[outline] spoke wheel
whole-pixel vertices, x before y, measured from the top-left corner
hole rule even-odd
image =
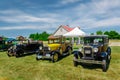
[[[74,57],[73,62],[74,66],[77,67],[78,66],[78,62],[74,60],[78,58]]]
[[[107,61],[105,60],[101,61],[103,62],[102,68],[103,72],[106,72],[107,70]]]
[[[8,50],[7,54],[10,58],[12,55]]]
[[[52,62],[57,62],[58,60],[58,53],[56,53],[52,55]]]

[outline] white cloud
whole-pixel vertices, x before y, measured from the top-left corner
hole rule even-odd
[[[9,17],[5,16],[4,17],[2,16],[0,17],[1,19],[1,21],[10,22],[10,23],[21,22],[43,22],[50,23],[57,22],[57,20],[52,18],[42,18],[31,16],[24,16],[21,15],[17,16],[7,16]]]
[[[0,14],[0,21],[9,22],[10,23],[23,22],[42,22],[51,23],[58,22],[58,20],[54,18],[50,17],[39,17],[27,14],[21,11],[15,10],[7,10],[3,11],[0,11],[1,14],[4,14],[1,16]]]
[[[5,27],[1,27],[0,30],[26,30],[24,29],[31,30],[29,29],[35,30],[33,29],[38,30],[45,29],[51,26],[46,26],[45,28],[45,25],[39,26],[31,26],[27,25],[25,26],[11,26]]]
[[[5,14],[2,16],[0,16],[0,21],[11,22],[9,23],[14,23],[19,22],[17,23],[30,22],[44,22],[43,26],[36,26],[32,25],[28,27],[24,26],[8,27],[2,27],[3,30],[22,29],[41,29],[48,30],[50,29],[50,25],[52,25],[53,28],[55,28],[62,24],[64,25],[68,25],[67,24],[73,27],[79,26],[83,29],[89,29],[103,27],[108,27],[119,26],[120,24],[120,4],[120,0],[93,0],[91,1],[86,3],[82,3],[78,4],[75,6],[71,8],[66,8],[58,10],[52,13],[51,13],[47,11],[45,13],[41,13],[37,12],[39,14],[35,15],[31,15],[28,13],[23,12],[18,10],[12,10],[0,11],[0,14]],[[54,5],[69,5],[69,3],[74,3],[79,1],[81,0],[61,0],[60,3]]]
[[[104,27],[102,28],[106,27],[109,27],[120,26],[120,14],[119,16],[120,12],[120,1],[118,0],[94,0],[85,4],[76,5],[78,6],[73,8],[69,11],[74,12],[73,14],[75,14],[71,17],[73,17],[73,19],[76,17],[77,17],[75,20],[72,20],[69,22],[70,25],[75,26],[81,26],[81,28],[86,29],[99,28]]]
[[[116,26],[120,26],[120,18],[112,18],[110,19],[111,18],[108,19],[99,21],[95,21],[97,22],[92,25],[98,27],[104,26],[102,27],[105,27]]]
[[[74,3],[79,1],[81,0],[62,0],[61,3],[61,4],[65,4]]]

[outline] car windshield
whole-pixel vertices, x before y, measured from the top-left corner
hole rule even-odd
[[[103,43],[103,38],[99,37],[84,37],[84,44],[87,45],[93,45],[91,44],[95,45],[96,43],[96,45],[102,43]]]
[[[55,39],[53,40],[49,40],[48,43],[51,44],[56,43],[60,43],[60,40],[59,39]]]

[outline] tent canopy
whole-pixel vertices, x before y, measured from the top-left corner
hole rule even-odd
[[[85,32],[84,32],[77,27],[75,28],[71,31],[65,34],[63,34],[63,36],[70,37],[75,37],[84,36],[85,34]]]

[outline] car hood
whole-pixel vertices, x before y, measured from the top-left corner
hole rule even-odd
[[[60,46],[60,44],[48,44],[48,46],[49,46],[51,50],[57,50]]]

